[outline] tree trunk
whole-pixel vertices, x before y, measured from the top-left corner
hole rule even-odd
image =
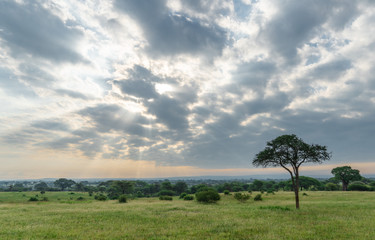
[[[342,189],[343,191],[347,191],[348,183],[343,181],[342,184],[343,188]]]
[[[297,171],[295,178],[295,195],[296,209],[299,209],[299,175]]]

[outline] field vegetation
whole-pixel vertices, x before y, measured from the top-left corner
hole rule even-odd
[[[172,201],[162,201],[157,197],[127,199],[127,203],[121,203],[117,200],[111,200],[101,201],[95,200],[95,195],[82,192],[47,192],[43,194],[39,192],[0,192],[0,239],[289,239],[375,239],[375,192],[309,191],[303,191],[301,198],[302,208],[297,211],[294,207],[294,193],[281,191],[262,194],[262,201],[254,201],[254,196],[262,193],[254,191],[248,201],[239,201],[234,198],[234,193],[220,195],[220,200],[213,204],[201,203],[195,201],[186,201],[175,195]],[[32,197],[36,197],[38,201],[28,201]],[[41,201],[45,196],[48,201]]]

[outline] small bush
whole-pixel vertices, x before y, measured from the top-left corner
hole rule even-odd
[[[163,195],[159,197],[159,200],[166,200],[171,201],[174,199],[170,196],[163,196]]]
[[[120,195],[118,199],[119,203],[126,203],[127,201],[127,196],[125,195]]]
[[[254,198],[254,201],[262,201],[263,199],[261,194],[257,194]]]
[[[351,184],[348,186],[348,190],[351,191],[370,191],[371,189],[370,187],[362,183],[353,183],[355,184]]]
[[[230,191],[228,190],[224,190],[224,192],[222,192],[226,195],[229,195],[230,193]]]
[[[89,193],[89,196],[93,196],[93,192],[91,191],[87,192]]]
[[[76,193],[73,192],[68,193],[72,195]]]
[[[273,190],[267,190],[267,194],[273,194],[274,195],[275,194]]]
[[[185,196],[187,196],[187,193],[184,192],[180,194],[179,199],[184,199]]]
[[[194,196],[190,195],[186,195],[184,198],[184,200],[189,200],[187,201],[194,200]]]
[[[48,197],[44,197],[40,200],[43,201],[49,201]]]
[[[78,201],[82,201],[86,199],[81,196],[77,198]]]
[[[39,201],[37,197],[29,197],[31,198],[27,201]]]
[[[239,192],[234,194],[234,198],[239,201],[244,202],[248,200],[249,198],[250,200],[250,195],[245,193],[241,193]]]
[[[301,194],[304,196],[308,196],[308,194],[306,193]]]
[[[39,193],[44,194],[45,194],[45,191],[42,191]]]
[[[199,202],[210,203],[214,203],[220,200],[220,196],[217,191],[213,189],[211,189],[207,190],[201,191],[195,194],[196,198],[197,201]]]
[[[325,186],[325,190],[330,191],[334,191],[339,190],[339,186],[337,184],[331,183],[327,183]]]
[[[106,196],[103,194],[98,194],[97,196],[96,194],[94,198],[97,200],[102,201],[106,201],[107,200],[107,196]]]

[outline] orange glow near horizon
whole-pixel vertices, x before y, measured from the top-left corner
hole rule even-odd
[[[2,166],[2,172],[0,179],[29,179],[52,178],[66,177],[67,178],[159,178],[178,177],[201,176],[237,176],[252,175],[255,177],[265,175],[285,174],[285,178],[290,176],[283,168],[244,168],[208,169],[190,166],[167,166],[157,165],[155,161],[116,160],[110,159],[97,159],[91,160],[80,158],[74,158],[70,153],[62,154],[48,151],[31,156],[24,156],[26,160],[10,161]],[[330,164],[307,166],[302,166],[300,170],[300,175],[330,175],[331,170],[337,166],[350,165],[352,168],[360,170],[361,174],[375,174],[375,162],[359,162],[361,163],[337,164]]]

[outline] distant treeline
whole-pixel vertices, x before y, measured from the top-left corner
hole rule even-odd
[[[111,199],[115,199],[124,194],[134,197],[139,197],[172,196],[176,196],[184,193],[193,194],[207,188],[213,188],[221,193],[225,191],[233,192],[250,191],[270,192],[283,191],[292,191],[293,189],[291,180],[240,180],[236,181],[212,180],[202,180],[172,181],[168,180],[158,181],[145,181],[111,180],[103,182],[92,182],[84,181],[76,182],[70,179],[62,178],[52,182],[38,181],[40,182],[0,182],[0,191],[16,191],[20,192],[25,191],[77,191],[93,193],[105,193]],[[300,190],[317,191],[336,191],[342,189],[340,181],[336,178],[321,180],[309,177],[300,176]],[[363,178],[361,180],[352,182],[348,186],[347,190],[352,191],[375,191],[375,179]]]

